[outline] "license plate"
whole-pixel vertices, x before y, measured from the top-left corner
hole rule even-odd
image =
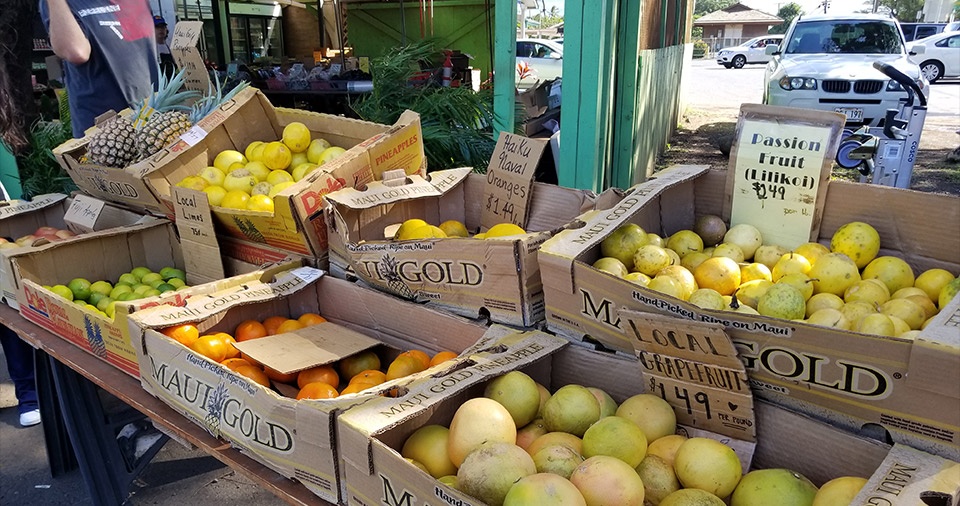
[[[863,121],[863,109],[859,108],[835,108],[835,112],[837,112],[845,115],[847,121]]]

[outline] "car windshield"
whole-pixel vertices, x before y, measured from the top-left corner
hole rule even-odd
[[[899,54],[903,52],[901,38],[894,23],[881,21],[812,21],[798,24],[788,44],[785,53],[792,54],[842,53],[853,54]]]

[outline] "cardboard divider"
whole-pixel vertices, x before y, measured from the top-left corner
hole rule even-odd
[[[128,329],[133,334],[140,365],[140,379],[145,389],[233,446],[286,477],[299,481],[315,494],[331,503],[340,501],[339,459],[335,429],[336,418],[345,410],[404,387],[413,377],[397,379],[363,392],[325,400],[295,400],[296,387],[273,382],[274,389],[268,389],[187,349],[155,330],[175,324],[194,321],[202,333],[231,331],[244,320],[280,315],[295,317],[307,312],[318,313],[329,321],[301,331],[239,343],[238,347],[271,367],[291,371],[330,361],[373,346],[383,365],[403,350],[420,349],[432,353],[442,350],[458,352],[472,349],[487,328],[458,317],[434,311],[324,275],[320,270],[302,267],[287,271],[278,266],[270,273],[252,273],[216,282],[215,288],[182,301],[179,307],[154,307],[130,315]],[[282,350],[294,347],[297,357],[281,356]],[[422,374],[430,374],[450,366],[450,362]]]
[[[566,229],[581,212],[594,208],[600,197],[590,192],[562,188],[535,182],[527,220],[527,234],[488,240],[455,238],[397,241],[384,239],[384,230],[411,218],[419,218],[437,226],[445,220],[459,220],[471,232],[480,231],[487,178],[465,168],[430,173],[429,181],[410,178],[411,184],[399,187],[371,185],[366,189],[346,189],[327,195],[330,205],[326,211],[330,242],[330,268],[333,275],[345,278],[358,278],[377,289],[471,318],[489,318],[495,322],[521,326],[534,326],[543,319],[542,292],[537,253],[540,244],[558,230]],[[616,194],[604,194],[603,202],[616,199]]]
[[[869,335],[765,317],[722,311],[710,311],[594,269],[591,265],[600,255],[598,244],[620,224],[630,221],[651,232],[667,235],[692,226],[697,215],[721,213],[726,172],[697,167],[675,167],[633,188],[617,207],[583,217],[586,226],[561,232],[541,247],[539,258],[544,280],[547,328],[577,341],[588,337],[616,350],[633,353],[633,341],[616,312],[621,308],[664,314],[692,321],[721,324],[737,346],[757,396],[856,431],[878,424],[891,433],[894,440],[944,456],[960,456],[960,400],[953,385],[960,384],[960,370],[955,346],[930,347],[937,330],[928,326],[918,341]],[[881,255],[892,254],[905,259],[917,273],[936,266],[960,273],[960,204],[956,197],[832,181],[822,216],[819,243],[827,244],[838,227],[853,220],[873,224],[882,239]],[[922,227],[915,226],[920,216],[935,209],[939,216]],[[946,354],[929,353],[933,348]]]

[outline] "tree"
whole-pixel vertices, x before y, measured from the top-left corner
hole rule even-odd
[[[901,22],[917,22],[917,13],[923,9],[924,4],[924,0],[877,0],[878,11],[887,10]]]
[[[706,14],[717,11],[738,3],[738,0],[698,0],[695,4],[694,19],[698,18]]]
[[[770,29],[769,33],[774,34],[784,34],[792,21],[792,20],[802,12],[802,7],[796,3],[791,2],[781,7],[776,15],[785,21],[781,24]]]

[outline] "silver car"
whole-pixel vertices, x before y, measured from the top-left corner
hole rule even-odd
[[[889,64],[914,80],[925,94],[929,95],[929,84],[921,75],[918,65],[908,59],[901,30],[895,19],[878,14],[856,14],[801,16],[795,19],[785,35],[783,47],[767,47],[773,56],[765,70],[764,104],[839,112],[845,115],[848,125],[861,125],[880,126],[887,110],[899,108],[899,100],[907,95],[901,85],[874,68],[873,63],[878,61]]]
[[[524,89],[533,86],[538,81],[548,81],[562,76],[562,69],[563,47],[552,40],[542,39],[516,39],[516,57],[518,68],[516,75],[516,83],[519,89]]]
[[[765,35],[748,40],[739,46],[723,48],[716,53],[716,60],[718,64],[728,68],[742,68],[745,64],[763,63],[767,63],[772,57],[764,52],[767,45],[778,45],[782,43],[783,35]]]

